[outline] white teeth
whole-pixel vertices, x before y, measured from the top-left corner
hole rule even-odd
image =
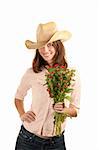
[[[50,55],[45,55],[43,56],[48,57]]]
[[[48,57],[53,53],[48,54],[50,55],[44,55],[44,57]]]

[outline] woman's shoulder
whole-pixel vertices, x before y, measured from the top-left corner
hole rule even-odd
[[[30,67],[26,69],[27,74],[28,73],[33,72],[33,71],[32,67]]]
[[[26,69],[24,75],[29,76],[33,75],[34,73],[33,69],[31,68],[33,67],[30,67]]]

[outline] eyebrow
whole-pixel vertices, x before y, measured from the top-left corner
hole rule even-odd
[[[52,43],[48,43],[47,46],[48,44],[52,45]]]

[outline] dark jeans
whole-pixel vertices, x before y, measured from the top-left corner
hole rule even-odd
[[[50,137],[50,139],[45,139],[38,136],[32,133],[31,133],[25,129],[23,125],[21,125],[21,128],[18,135],[16,142],[15,150],[66,150],[64,138],[64,130],[61,136],[58,136]]]

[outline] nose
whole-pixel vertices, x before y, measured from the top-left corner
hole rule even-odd
[[[46,46],[43,47],[43,52],[45,53],[49,52],[49,48]]]

